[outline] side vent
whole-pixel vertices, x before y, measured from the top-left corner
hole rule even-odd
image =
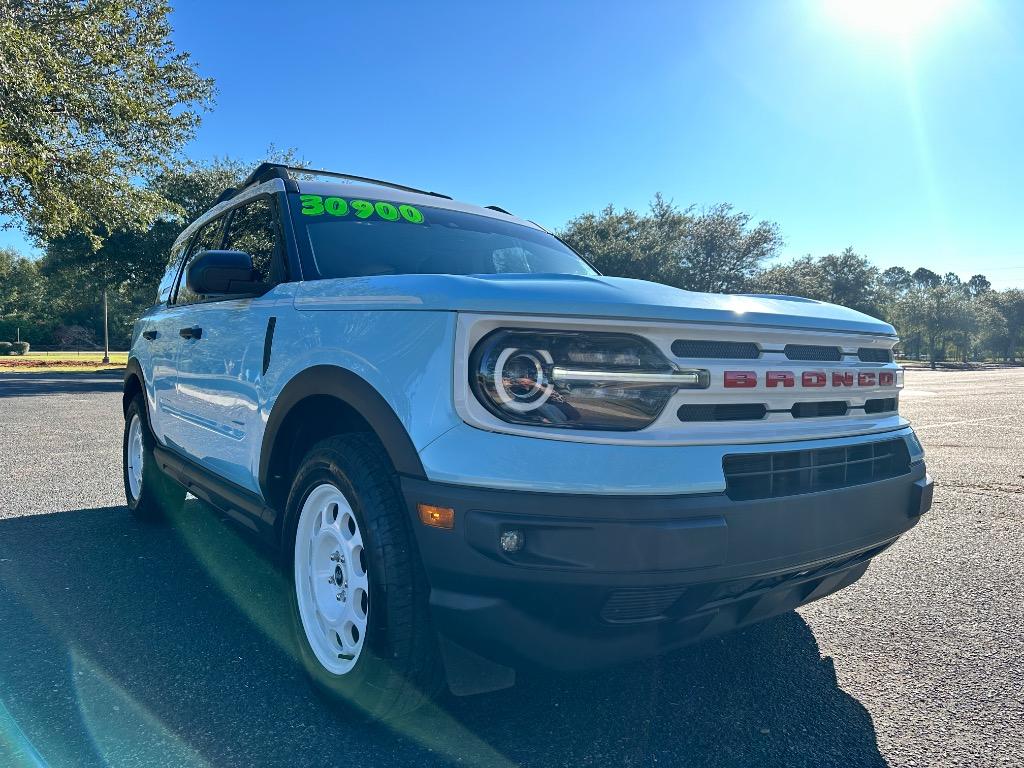
[[[265,336],[263,352],[262,369],[262,375],[266,375],[270,365],[271,359],[273,340],[276,324],[276,315],[269,318]]]

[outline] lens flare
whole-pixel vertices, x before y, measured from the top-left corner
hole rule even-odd
[[[964,0],[822,0],[825,11],[836,23],[853,31],[875,36],[906,42],[913,40],[949,18],[953,11],[964,4]]]

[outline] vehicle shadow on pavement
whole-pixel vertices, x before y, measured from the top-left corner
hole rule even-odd
[[[0,398],[21,397],[50,394],[80,394],[102,392],[121,392],[123,388],[124,371],[120,370],[93,372],[5,373],[0,369]]]
[[[450,697],[388,726],[334,715],[310,690],[295,663],[287,630],[285,579],[263,551],[197,502],[189,502],[182,514],[162,524],[136,522],[122,506],[0,520],[0,765],[386,766],[391,765],[571,766],[674,765],[883,766],[871,718],[862,705],[838,687],[831,660],[821,658],[813,633],[796,613],[666,657],[609,671],[569,676],[527,673],[512,690],[461,699]]]

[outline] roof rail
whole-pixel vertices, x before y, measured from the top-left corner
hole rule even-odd
[[[230,199],[236,195],[238,191],[238,187],[228,187],[220,193],[214,202],[214,206],[226,200]]]
[[[325,170],[307,168],[278,163],[263,162],[249,175],[243,183],[242,188],[276,178],[283,178],[286,182],[295,180],[293,174],[302,174],[338,178],[420,194],[449,199],[453,199],[449,196],[438,192],[424,190],[391,182],[355,175]]]

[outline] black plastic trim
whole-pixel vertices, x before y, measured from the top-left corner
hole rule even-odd
[[[757,359],[761,357],[762,350],[755,342],[747,342],[725,341],[698,339],[678,339],[672,342],[671,348],[672,354],[679,358],[688,359]]]
[[[794,419],[832,417],[845,416],[850,408],[846,401],[808,401],[794,403],[790,410]]]
[[[131,393],[129,387],[129,381],[133,378],[137,379],[144,398],[146,398],[146,391],[145,378],[141,366],[136,357],[130,357],[127,363],[123,383],[123,392],[122,399],[123,413],[126,413],[131,401]]]
[[[334,171],[293,166],[281,163],[263,162],[258,165],[243,182],[242,188],[276,178],[295,184],[292,173],[343,179],[420,194],[447,199],[453,199],[449,196],[435,191],[429,191],[392,182]],[[297,187],[290,191],[298,191]]]
[[[193,233],[183,247],[183,254],[178,264],[176,274],[167,303],[168,306],[184,306],[188,304],[177,302],[177,295],[183,281],[191,258],[195,255],[192,251],[192,246],[201,231],[212,222],[219,222],[221,227],[218,249],[226,242],[231,218],[238,209],[256,200],[265,199],[270,200],[282,248],[280,258],[284,271],[279,283],[294,282],[303,280],[302,261],[294,231],[289,208],[287,194],[278,192],[267,192],[255,196],[233,206],[206,222]],[[239,295],[219,295],[210,298],[215,301],[227,300],[243,297]],[[267,292],[274,285],[267,285],[251,295],[257,295]],[[288,228],[284,226],[287,218]]]
[[[381,441],[395,469],[401,474],[417,478],[426,477],[416,449],[404,426],[387,402],[374,387],[356,374],[341,367],[322,365],[309,368],[294,377],[283,389],[277,398],[266,427],[262,443],[259,470],[259,485],[265,496],[269,496],[269,468],[277,433],[292,408],[308,397],[322,395],[333,397],[347,404],[365,419]]]
[[[763,403],[720,403],[718,404],[685,404],[679,407],[676,415],[680,421],[690,423],[700,422],[751,421],[764,419],[769,411]]]
[[[273,340],[277,320],[276,316],[271,316],[268,320],[267,329],[265,335],[262,366],[262,374],[265,376],[269,368],[271,359]]]
[[[885,363],[891,363],[893,360],[893,355],[891,349],[882,349],[867,347],[860,347],[857,352],[852,355],[856,357],[862,362]]]
[[[261,536],[267,543],[275,544],[274,525],[277,514],[260,496],[224,479],[192,461],[169,449],[157,445],[154,449],[154,456],[161,469],[197,497],[227,514]]]
[[[787,359],[795,361],[826,362],[836,362],[842,359],[842,349],[837,346],[832,346],[801,344],[786,344],[783,351]]]
[[[723,470],[726,481],[726,496],[736,501],[751,501],[761,499],[791,497],[807,494],[832,492],[903,476],[911,472],[913,468],[905,440],[900,437],[851,445],[790,451],[738,454],[729,454],[723,457]]]
[[[887,398],[874,398],[866,400],[863,409],[865,413],[872,414],[898,411],[898,397],[889,397]]]
[[[513,667],[524,661],[561,669],[584,669],[660,652],[721,633],[793,608],[853,583],[865,570],[868,559],[915,525],[928,502],[924,465],[916,464],[907,475],[831,491],[784,498],[734,501],[723,493],[673,496],[617,496],[560,494],[465,487],[402,478],[402,488],[429,584],[434,627],[445,637],[493,661]],[[678,604],[664,621],[611,625],[601,612],[610,596],[618,590],[671,590],[686,589],[685,604]],[[455,509],[455,530],[441,530],[420,525],[416,508],[421,502]],[[509,554],[500,547],[501,532],[519,528],[526,542],[521,550]]]

